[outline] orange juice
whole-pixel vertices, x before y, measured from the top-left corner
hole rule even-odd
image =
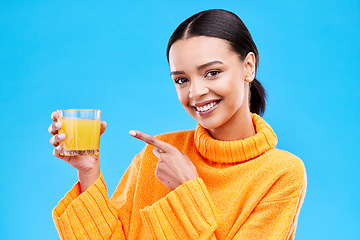
[[[62,127],[59,131],[59,133],[65,133],[65,139],[60,143],[63,148],[63,155],[82,155],[97,154],[99,151],[100,129],[101,125],[101,121],[99,120],[79,118],[60,117],[59,120],[62,124]]]

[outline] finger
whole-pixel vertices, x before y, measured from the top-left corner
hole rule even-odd
[[[61,155],[60,155],[62,148],[61,146],[56,146],[58,147],[55,147],[53,151],[53,155],[56,157],[59,157],[59,159]]]
[[[62,141],[65,139],[65,134],[63,133],[61,134],[54,135],[54,136],[50,138],[50,144],[56,147],[60,144],[58,143]]]
[[[143,133],[139,131],[132,130],[128,132],[130,135],[149,144],[155,147],[160,149],[164,152],[169,152],[173,150],[174,148],[173,146],[154,137],[150,135]]]
[[[62,123],[60,122],[53,122],[49,127],[48,129],[49,133],[53,135],[57,134],[59,129],[61,129],[62,125]]]
[[[70,158],[69,156],[64,156],[60,155],[61,151],[62,151],[62,147],[60,146],[58,146],[54,148],[53,153],[54,156],[64,161],[69,162]]]
[[[59,117],[59,113],[57,112],[53,112],[51,115],[52,120],[55,122],[56,122]]]
[[[100,135],[104,133],[106,129],[107,125],[107,124],[104,120],[103,122],[102,120],[101,125]]]

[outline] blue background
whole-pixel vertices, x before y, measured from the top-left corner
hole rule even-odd
[[[144,144],[128,135],[129,129],[137,129],[155,135],[171,131],[194,128],[196,123],[185,111],[179,103],[170,76],[165,54],[168,39],[173,31],[183,20],[199,11],[214,8],[222,8],[233,11],[240,16],[249,29],[260,52],[260,64],[257,75],[269,94],[267,111],[264,117],[277,133],[279,140],[277,147],[291,152],[303,159],[308,173],[308,190],[299,218],[296,239],[360,239],[359,174],[359,129],[360,19],[360,1],[323,1],[317,0],[295,1],[131,1],[33,1],[0,1],[0,80],[1,84],[0,103],[1,154],[0,169],[0,219],[1,239],[59,239],[50,214],[52,209],[77,180],[76,171],[64,162],[52,156],[52,146],[48,143],[50,135],[47,131],[51,112],[60,108],[102,108],[102,119],[108,121],[108,128],[101,140],[101,166],[111,195],[133,156],[143,148]]]

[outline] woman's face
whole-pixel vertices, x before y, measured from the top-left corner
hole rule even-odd
[[[254,67],[248,64],[248,55],[244,61],[241,61],[238,55],[232,51],[228,42],[224,39],[203,36],[199,36],[177,41],[172,45],[169,54],[169,60],[171,75],[175,85],[179,100],[188,113],[199,123],[206,129],[216,129],[232,122],[231,119],[241,117],[239,115],[244,114],[249,112],[248,101],[248,84],[245,80],[248,76],[252,81],[254,77]],[[253,60],[253,54],[249,57]]]

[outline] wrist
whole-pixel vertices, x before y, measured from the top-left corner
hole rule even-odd
[[[94,168],[94,169],[83,171],[85,170],[78,170],[78,176],[81,188],[81,192],[82,192],[86,191],[88,187],[89,187],[96,182],[95,181],[99,178],[100,174],[100,168]]]

